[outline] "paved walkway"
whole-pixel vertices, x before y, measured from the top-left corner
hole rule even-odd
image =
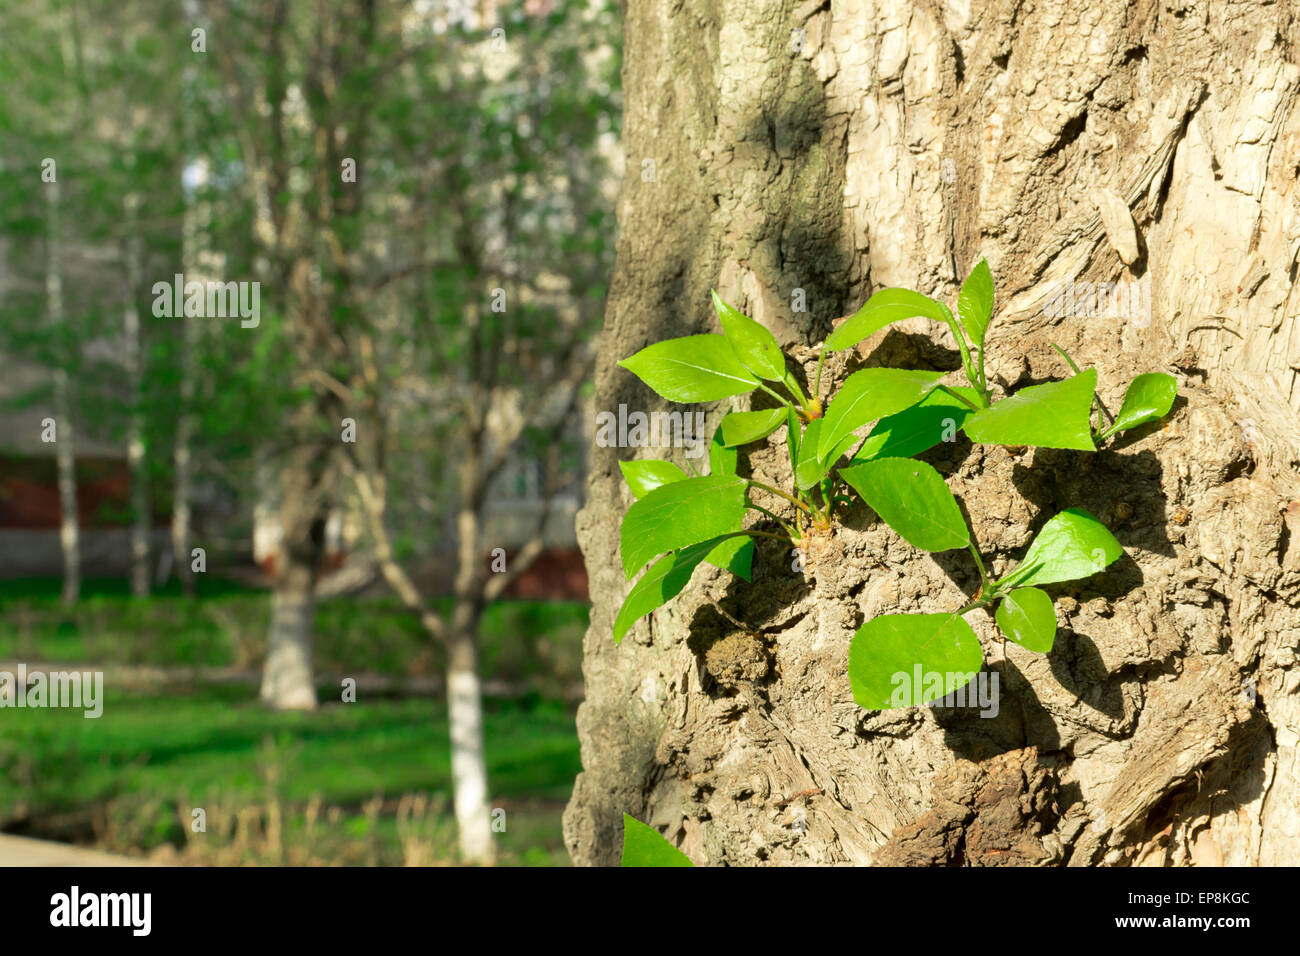
[[[0,867],[33,867],[42,866],[65,867],[107,867],[144,865],[141,861],[64,844],[0,834]]]

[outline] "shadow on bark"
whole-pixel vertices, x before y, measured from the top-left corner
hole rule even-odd
[[[716,602],[725,615],[711,604],[704,604],[696,610],[689,623],[687,644],[702,666],[703,691],[713,699],[733,696],[742,682],[759,688],[777,678],[772,667],[771,636],[790,627],[794,622],[780,613],[784,610],[800,604],[811,590],[804,576],[790,569],[787,550],[778,542],[763,540],[756,550],[750,582],[734,575],[727,575],[725,589]],[[780,534],[780,527],[769,521],[755,527]],[[744,624],[739,629],[726,615]]]

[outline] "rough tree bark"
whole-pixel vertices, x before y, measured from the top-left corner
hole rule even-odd
[[[1170,419],[1096,454],[947,444],[928,456],[967,506],[978,543],[1001,571],[1056,509],[1083,505],[1107,522],[1128,552],[1106,575],[1057,590],[1061,628],[1049,656],[998,644],[990,621],[970,614],[1002,690],[996,719],[953,708],[866,712],[853,704],[845,669],[850,636],[861,621],[884,612],[955,610],[979,580],[967,556],[918,554],[860,508],[801,576],[781,548],[761,548],[752,586],[704,568],[688,591],[614,647],[610,628],[626,589],[617,558],[619,520],[630,501],[615,462],[652,452],[595,448],[588,503],[578,522],[595,604],[585,647],[586,700],[579,715],[584,767],[565,817],[566,844],[578,864],[617,862],[624,811],[656,826],[698,863],[1159,864],[1278,864],[1300,860],[1300,546],[1297,272],[1300,23],[1294,5],[1214,0],[995,0],[982,4],[888,1],[692,0],[670,7],[626,3],[625,140],[629,176],[620,198],[620,241],[597,377],[597,408],[654,408],[657,399],[614,362],[656,339],[714,329],[709,286],[765,323],[806,361],[834,323],[883,286],[902,285],[947,298],[981,254],[992,263],[999,298],[989,339],[990,380],[1004,389],[1063,375],[1051,339],[1099,370],[1102,397],[1111,408],[1138,371],[1176,372],[1182,395]],[[919,321],[869,340],[831,371],[836,382],[860,363],[956,369],[950,337]],[[1043,306],[1068,282],[1150,282],[1150,317],[1054,314]],[[748,456],[754,475],[780,481],[784,448]],[[705,591],[747,627],[739,634],[711,607]],[[805,290],[808,312],[791,311],[793,290]]]

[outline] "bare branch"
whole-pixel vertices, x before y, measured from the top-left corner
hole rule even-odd
[[[431,637],[444,643],[448,640],[448,629],[445,620],[430,608],[407,572],[396,559],[385,521],[387,506],[384,477],[370,473],[353,459],[347,459],[347,466],[356,484],[367,524],[375,543],[376,559],[384,579],[409,609],[416,614],[422,626]]]

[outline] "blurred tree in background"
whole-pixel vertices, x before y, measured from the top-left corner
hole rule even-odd
[[[620,55],[615,7],[607,2],[444,3],[371,0],[149,3],[38,0],[0,13],[0,354],[44,373],[0,396],[26,435],[21,409],[51,409],[57,421],[68,601],[77,592],[76,471],[79,441],[125,451],[133,593],[149,593],[153,557],[193,589],[192,567],[247,554],[249,523],[271,511],[275,545],[263,561],[274,592],[261,699],[275,709],[313,709],[318,705],[312,658],[315,594],[330,562],[332,520],[355,527],[349,547],[397,592],[448,661],[453,783],[462,850],[472,860],[492,857],[476,642],[483,611],[543,549],[552,498],[581,474],[581,389],[588,379],[612,253]],[[489,510],[512,475],[542,475],[535,528],[493,572]],[[172,314],[170,288],[176,274],[186,282],[258,283],[258,317]],[[449,588],[414,571],[432,555],[451,551],[455,559]],[[155,517],[171,520],[170,546],[152,540]],[[429,598],[448,590],[454,601],[437,612]],[[44,159],[54,159],[58,175],[42,179]]]

